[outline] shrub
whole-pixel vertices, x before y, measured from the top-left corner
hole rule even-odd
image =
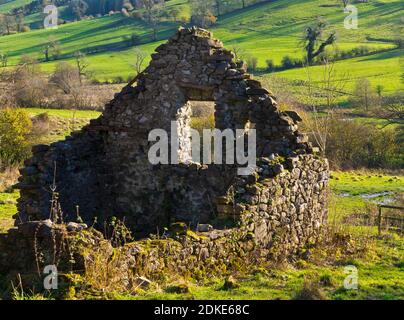
[[[291,57],[289,56],[284,56],[281,63],[283,68],[292,68],[293,66],[293,61]]]
[[[282,67],[282,68],[287,69],[298,67],[299,67],[303,66],[303,62],[299,59],[293,58],[287,55],[288,56],[284,56],[281,63]]]
[[[307,278],[304,282],[302,289],[295,296],[295,300],[325,300],[327,299],[320,287],[318,281],[314,280],[307,280]]]
[[[240,287],[239,283],[237,281],[233,276],[230,276],[226,278],[223,285],[222,290],[230,290],[235,289]]]
[[[4,167],[18,164],[25,160],[29,156],[30,152],[29,136],[32,127],[32,123],[28,115],[24,110],[18,109],[7,108],[0,110],[0,166]]]
[[[135,33],[130,34],[132,35],[127,35],[123,36],[123,40],[129,45],[127,46],[134,46],[140,44],[141,39],[139,35]]]
[[[272,59],[268,59],[267,61],[266,59],[267,71],[270,72],[271,72],[275,70],[275,65]]]
[[[21,32],[29,32],[31,30],[29,26],[26,25],[21,28]]]
[[[204,16],[198,18],[202,19],[201,20],[200,24],[206,27],[210,27],[214,25],[217,21],[217,17],[215,16],[210,12]]]
[[[51,126],[50,119],[48,113],[44,113],[38,114],[38,115],[32,118],[32,129],[30,135],[30,143],[33,144],[39,144],[43,142],[43,138],[49,133],[50,127]]]
[[[366,78],[361,78],[356,81],[355,87],[351,101],[355,106],[365,110],[366,111],[368,111],[377,104],[377,96],[375,91],[371,86],[370,81]]]
[[[379,129],[373,125],[364,124],[348,119],[334,118],[329,121],[329,128],[326,154],[333,166],[343,168],[358,168],[362,167],[379,168],[377,167],[392,168],[402,165],[404,156],[399,146],[399,131],[392,128]]]
[[[112,77],[111,82],[113,84],[118,84],[125,83],[125,78],[122,76],[117,76],[113,78]]]
[[[258,58],[254,56],[250,56],[246,58],[248,59],[247,60],[246,62],[248,66],[248,69],[252,72],[253,72],[257,71],[258,63]]]
[[[12,90],[16,104],[20,107],[40,107],[46,105],[46,101],[47,83],[46,79],[42,73],[40,67],[35,59],[29,56],[23,56],[19,65],[13,73],[12,76],[14,83],[13,90]]]
[[[67,62],[59,62],[56,66],[55,70],[50,79],[50,82],[54,84],[66,94],[70,94],[76,88],[74,87],[80,86],[80,78],[76,68],[71,65]]]
[[[143,17],[142,13],[140,11],[136,11],[134,12],[133,12],[132,16],[136,19],[140,19],[140,21]]]

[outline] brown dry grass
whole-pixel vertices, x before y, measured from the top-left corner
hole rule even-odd
[[[17,167],[7,167],[4,172],[0,172],[0,193],[7,191],[10,187],[16,183],[17,183],[18,178],[20,175]]]

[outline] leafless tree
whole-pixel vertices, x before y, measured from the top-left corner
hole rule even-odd
[[[346,84],[349,78],[349,74],[346,72],[342,74],[338,73],[336,69],[335,60],[332,59],[324,55],[321,60],[323,68],[323,77],[322,81],[320,85],[320,89],[324,92],[326,99],[326,106],[327,110],[332,110],[335,106],[336,101],[338,97],[345,93]]]
[[[4,68],[7,67],[8,63],[8,53],[0,53],[0,66]]]
[[[216,13],[218,17],[223,13],[222,11],[222,7],[226,5],[226,2],[223,0],[214,0],[214,4],[216,11]]]
[[[53,59],[57,59],[59,56],[61,52],[60,43],[53,37],[49,37],[49,39],[44,43],[43,48],[43,52],[45,57],[45,61],[50,61],[50,58],[52,55]]]
[[[15,22],[17,30],[17,32],[22,32],[24,27],[24,14],[22,12],[18,13],[15,17]]]
[[[14,15],[4,14],[0,14],[0,31],[5,34],[10,35],[12,30],[16,27],[16,20]]]
[[[136,48],[134,51],[134,55],[135,57],[133,66],[135,70],[136,74],[136,76],[142,72],[144,64],[147,58],[147,54],[140,49]]]
[[[349,0],[341,0],[344,8],[346,8],[349,3]]]
[[[25,55],[21,59],[19,64],[12,73],[10,77],[10,80],[13,86],[11,91],[15,98],[17,105],[21,107],[46,107],[46,97],[48,93],[46,78],[41,71],[40,66],[35,58]]]
[[[387,120],[386,126],[394,124],[398,124],[403,125],[404,123],[404,94],[397,93],[391,96],[382,99],[382,105],[378,108],[373,111],[375,117]]]
[[[160,21],[161,16],[161,12],[165,4],[165,0],[139,0],[139,6],[143,8],[144,8],[146,21],[149,23],[153,30],[153,41],[157,41],[157,34],[158,28]]]
[[[336,69],[334,61],[323,57],[322,62],[323,69],[322,80],[318,86],[312,76],[310,66],[306,63],[305,68],[307,79],[306,83],[308,103],[311,110],[310,115],[304,120],[315,142],[324,156],[327,150],[327,142],[330,132],[330,124],[337,111],[336,99],[340,96],[345,94],[344,89],[349,78],[347,74],[339,75]],[[324,96],[326,101],[324,111],[321,115],[318,106],[318,96]]]
[[[80,86],[80,77],[75,68],[67,62],[62,61],[57,64],[54,72],[50,78],[50,82],[60,89],[66,94],[71,94],[75,87]]]
[[[358,107],[363,108],[367,112],[369,111],[371,107],[374,107],[377,103],[375,102],[379,99],[377,99],[376,93],[371,86],[370,81],[366,78],[361,78],[356,81],[355,87],[352,98],[351,99],[354,104]]]
[[[215,10],[215,5],[212,0],[198,1],[200,0],[190,0],[191,14],[192,12],[191,22],[196,25],[203,28],[207,28],[216,23],[217,17],[213,14]]]
[[[87,59],[85,54],[79,51],[75,53],[75,60],[77,72],[79,79],[80,84],[82,85],[83,77],[84,79],[87,75],[88,77],[88,69],[89,63]]]

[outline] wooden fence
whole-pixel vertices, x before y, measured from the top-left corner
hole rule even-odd
[[[400,233],[403,233],[404,218],[403,214],[404,210],[404,207],[395,206],[383,205],[379,205],[378,224],[378,232],[380,236],[382,232],[382,228],[383,220],[394,221],[398,221],[400,226],[395,228],[400,229]],[[399,210],[401,216],[383,216],[383,209],[388,209]]]

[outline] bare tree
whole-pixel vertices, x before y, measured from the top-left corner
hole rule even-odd
[[[12,30],[16,27],[16,20],[14,15],[4,14],[0,14],[0,27],[2,31],[3,35],[5,32],[5,34],[10,35]]]
[[[394,124],[398,124],[403,125],[404,123],[404,94],[400,93],[393,95],[382,99],[382,106],[374,110],[373,113],[375,117],[387,120],[386,126]]]
[[[222,6],[225,6],[226,4],[224,0],[214,0],[214,4],[216,11],[216,13],[218,17],[222,14]]]
[[[50,82],[55,85],[60,89],[66,94],[70,94],[76,86],[80,85],[80,77],[76,70],[72,65],[67,62],[62,61],[57,64],[54,72],[50,78]]]
[[[79,51],[78,50],[75,54],[75,60],[77,72],[79,79],[80,84],[82,84],[82,79],[88,75],[88,71],[87,69],[89,65],[88,61],[85,54]]]
[[[76,19],[81,20],[89,8],[88,4],[85,1],[81,0],[73,0],[69,2],[69,7],[72,13],[75,15]]]
[[[149,23],[153,30],[153,41],[157,41],[157,33],[160,20],[161,16],[161,11],[165,4],[165,0],[139,0],[139,6],[145,9],[145,18],[148,23]]]
[[[307,79],[306,84],[307,92],[308,104],[311,110],[310,116],[305,119],[305,123],[309,130],[312,137],[323,155],[327,153],[328,138],[330,134],[330,124],[336,114],[337,108],[336,101],[338,97],[345,94],[344,89],[348,80],[348,74],[339,75],[336,69],[334,61],[324,58],[322,61],[323,71],[322,80],[319,85],[315,85],[316,81],[312,78],[310,66],[306,63],[305,68]],[[325,108],[321,114],[318,105],[318,96],[324,96],[326,100]]]
[[[7,67],[8,63],[8,53],[0,53],[0,66],[4,68]]]
[[[192,13],[191,21],[193,24],[203,28],[207,28],[216,23],[217,17],[213,14],[215,7],[214,3],[210,0],[201,1],[199,0],[190,0],[191,13]]]
[[[140,74],[143,70],[143,67],[147,57],[147,54],[140,49],[136,48],[134,52],[135,59],[134,62],[133,66],[135,70],[136,74],[136,76]]]
[[[341,0],[344,8],[346,8],[349,3],[349,0]]]
[[[354,104],[356,104],[356,107],[364,108],[366,112],[367,111],[376,104],[376,100],[377,100],[375,92],[371,86],[370,81],[366,78],[361,78],[356,81],[355,87],[352,99],[351,99]]]
[[[66,106],[73,110],[73,130],[74,132],[75,115],[77,110],[91,107],[93,104],[93,97],[89,92],[88,87],[81,82],[81,78],[78,72],[76,66],[63,61],[57,64],[55,70],[50,79],[50,83],[54,85],[58,89],[62,90],[65,96],[60,98],[60,102],[65,103],[67,102]],[[58,96],[55,93],[54,96]]]
[[[329,57],[323,56],[321,61],[323,68],[323,78],[319,89],[323,91],[326,98],[326,106],[327,110],[332,110],[335,106],[336,101],[339,96],[345,94],[345,90],[346,84],[349,78],[349,74],[346,72],[342,74],[338,73],[335,66],[335,60],[329,58]]]
[[[148,23],[152,23],[153,16],[155,15],[155,11],[156,7],[160,7],[164,5],[164,0],[139,0],[139,6],[145,9],[145,16],[147,20]]]
[[[60,44],[55,38],[51,37],[49,37],[47,41],[44,43],[43,48],[43,53],[45,57],[45,61],[50,61],[50,60],[51,55],[53,59],[57,59],[59,56],[61,52]]]
[[[22,32],[24,28],[24,14],[21,12],[17,14],[15,18],[16,28],[17,28],[17,32]]]
[[[153,32],[153,41],[156,41],[157,39],[157,34],[160,20],[161,12],[161,7],[159,6],[155,6],[151,12],[150,17],[149,15],[150,22]]]
[[[31,56],[26,55],[22,57],[20,62],[12,74],[10,80],[13,86],[12,91],[18,106],[23,107],[46,107],[46,98],[48,93],[46,77],[42,73],[37,60]]]

